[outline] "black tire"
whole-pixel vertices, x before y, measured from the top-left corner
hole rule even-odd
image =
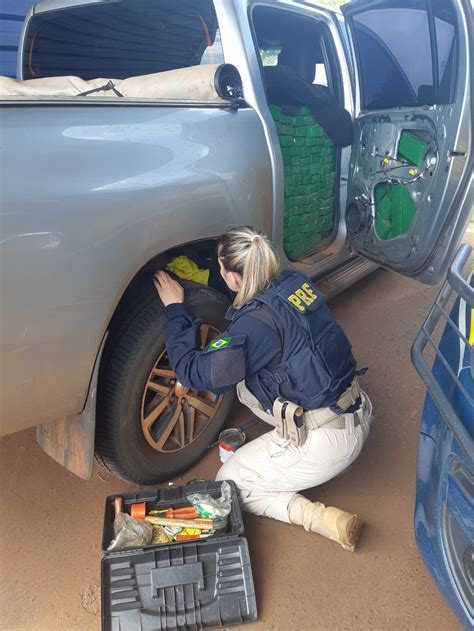
[[[165,346],[165,336],[166,320],[163,307],[150,281],[134,298],[133,303],[117,326],[110,332],[101,366],[98,395],[98,413],[96,435],[96,447],[98,458],[111,472],[131,482],[145,485],[154,484],[173,477],[192,466],[206,451],[208,445],[212,443],[226,420],[234,399],[234,392],[224,395],[211,422],[192,443],[178,451],[164,452],[157,451],[146,441],[141,424],[141,406],[143,394],[150,373]],[[185,303],[189,312],[221,331],[226,327],[225,314],[228,307],[228,300],[212,288],[192,283],[183,283],[185,287]]]

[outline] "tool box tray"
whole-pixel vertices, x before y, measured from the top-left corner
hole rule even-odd
[[[226,531],[202,540],[155,545],[108,552],[107,548],[113,539],[114,495],[106,498],[102,546],[104,557],[101,564],[102,631],[177,631],[187,630],[192,631],[236,625],[256,620],[257,612],[251,565],[247,541],[242,535],[244,531],[242,516],[235,485],[231,480],[232,504]],[[221,496],[221,482],[208,482],[179,487],[120,494],[124,501],[124,512],[130,513],[130,505],[146,501],[148,511],[152,508],[179,508],[189,505],[187,494],[196,492],[209,493],[216,498]]]
[[[102,551],[104,555],[119,554],[132,551],[134,547],[119,551],[114,550],[108,551],[107,549],[114,537],[113,525],[115,516],[114,499],[119,496],[124,499],[124,512],[130,514],[131,504],[145,502],[147,515],[152,508],[163,509],[170,507],[181,508],[191,505],[186,496],[192,493],[208,493],[217,499],[221,496],[221,481],[197,483],[185,486],[179,486],[160,489],[151,489],[108,496],[106,499],[102,543]],[[236,488],[233,481],[228,481],[232,492],[231,512],[228,518],[228,524],[225,533],[214,535],[212,539],[226,535],[242,535],[244,531],[243,521]],[[140,549],[153,548],[157,545],[151,545]],[[179,545],[178,541],[169,545]]]

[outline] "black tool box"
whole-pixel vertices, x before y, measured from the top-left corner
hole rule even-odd
[[[229,480],[232,490],[232,507],[226,531],[202,540],[146,546],[142,548],[108,552],[107,548],[113,539],[114,503],[115,496],[108,496],[106,501],[102,545],[104,557],[101,563],[101,615],[103,631],[193,631],[242,624],[257,619],[256,601],[247,540],[242,536],[244,531],[242,516],[234,483]],[[216,498],[221,497],[221,482],[203,482],[186,486],[119,494],[124,500],[124,512],[130,513],[130,505],[146,501],[147,511],[158,506],[179,508],[189,505],[187,493],[209,493]]]

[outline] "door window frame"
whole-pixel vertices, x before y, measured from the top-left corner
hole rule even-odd
[[[342,78],[342,70],[333,37],[331,36],[327,21],[323,18],[327,17],[327,13],[311,12],[306,10],[314,7],[302,7],[289,4],[276,4],[258,1],[248,5],[248,17],[254,48],[257,55],[257,59],[259,67],[261,80],[266,94],[266,89],[263,68],[253,16],[254,9],[265,8],[274,11],[284,11],[290,13],[298,18],[311,20],[317,23],[322,29],[321,48],[323,56],[323,61],[325,68],[328,81],[328,88],[331,96],[337,96],[336,101],[340,106],[345,107],[344,88]],[[331,49],[328,54],[328,48]]]
[[[339,90],[338,101],[339,105],[347,110],[353,118],[355,109],[355,100],[353,62],[347,48],[347,44],[341,32],[341,26],[338,21],[339,15],[324,6],[298,5],[288,2],[283,2],[276,4],[260,0],[249,0],[246,13],[251,36],[253,51],[257,60],[260,81],[263,89],[264,101],[258,108],[265,122],[266,127],[271,129],[270,134],[274,139],[270,148],[272,163],[276,152],[282,160],[274,122],[270,113],[261,57],[252,12],[259,7],[291,13],[299,17],[315,21],[322,27],[324,36],[323,57],[326,68],[328,62],[325,56],[327,41],[330,45],[332,66],[327,73],[329,84],[334,71],[337,77]],[[273,226],[273,234],[277,236],[280,252],[296,267],[304,263],[304,270],[309,276],[316,274],[321,268],[321,258],[330,246],[332,254],[345,249],[346,227],[342,209],[345,208],[347,195],[347,180],[343,180],[342,165],[344,165],[344,173],[348,175],[351,146],[336,149],[336,175],[337,189],[335,195],[335,219],[332,233],[301,259],[295,260],[289,259],[283,247],[283,213],[284,193],[281,197],[281,213],[277,216],[281,223],[281,230]],[[273,207],[275,223],[275,214],[279,202],[274,200]],[[279,174],[283,175],[283,165],[281,161]],[[276,165],[273,165],[273,173],[276,178]],[[332,87],[328,86],[332,95]],[[278,147],[272,150],[272,146]]]
[[[356,83],[356,108],[357,116],[364,113],[368,113],[380,110],[394,109],[396,106],[367,109],[365,100],[363,72],[363,65],[360,53],[360,47],[356,43],[354,32],[353,18],[370,10],[397,9],[409,9],[409,6],[402,6],[395,0],[375,0],[370,5],[370,9],[366,7],[351,11],[348,17],[344,16],[351,54],[355,62],[354,74]],[[438,104],[442,106],[446,103],[437,103],[436,95],[439,89],[439,74],[437,41],[434,12],[430,0],[424,0],[428,22],[433,83],[433,103],[426,103],[427,106]],[[454,38],[455,54],[453,77],[451,84],[451,99],[448,104],[452,103],[457,90],[457,80],[458,76],[457,65],[459,57],[458,27],[457,22],[453,26],[455,30]],[[423,107],[422,103],[408,106],[402,105],[397,107],[404,108]]]

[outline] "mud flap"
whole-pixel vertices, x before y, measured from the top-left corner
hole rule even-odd
[[[95,416],[84,419],[84,413],[65,417],[61,417],[50,422],[37,426],[37,441],[42,448],[51,458],[70,471],[83,479],[90,479],[92,472],[94,450]]]
[[[89,479],[92,474],[94,454],[97,390],[98,376],[101,357],[108,334],[105,334],[95,364],[86,404],[82,413],[58,418],[52,421],[37,426],[37,442],[46,453],[54,460],[71,472],[84,479]]]

